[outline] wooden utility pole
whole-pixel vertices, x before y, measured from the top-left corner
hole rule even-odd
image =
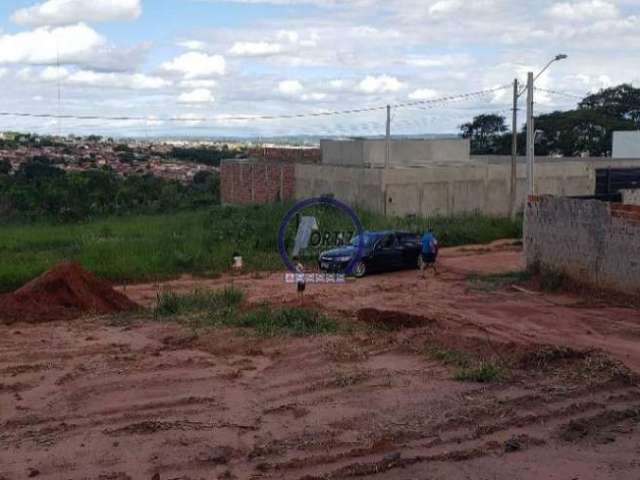
[[[386,129],[385,162],[385,168],[388,168],[390,163],[391,149],[391,106],[387,104],[387,114]]]
[[[517,129],[518,113],[518,105],[519,89],[518,80],[514,78],[513,93],[513,105],[512,128],[512,144],[511,161],[510,184],[510,217],[514,220],[517,211],[516,202],[517,176],[517,137],[518,133]]]

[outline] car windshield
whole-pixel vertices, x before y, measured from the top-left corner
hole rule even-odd
[[[365,234],[363,235],[364,241],[364,246],[367,247],[371,247],[379,237],[369,234]],[[357,235],[352,239],[350,244],[355,247],[358,247],[359,245],[360,240],[360,236]]]

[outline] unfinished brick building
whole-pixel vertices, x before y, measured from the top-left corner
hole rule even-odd
[[[295,163],[272,162],[256,160],[226,160],[221,163],[221,200],[223,204],[263,204],[294,199],[295,191]]]
[[[268,147],[256,147],[248,152],[251,159],[239,160],[224,160],[221,164],[220,174],[221,182],[221,200],[223,204],[261,204],[292,200],[295,195],[295,165],[299,163],[320,163],[321,157],[320,148],[267,146]]]

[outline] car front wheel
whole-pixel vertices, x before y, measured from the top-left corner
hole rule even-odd
[[[367,272],[367,267],[364,261],[359,261],[353,268],[353,273],[356,278],[361,278],[365,276]]]

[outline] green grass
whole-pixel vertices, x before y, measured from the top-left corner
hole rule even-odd
[[[63,260],[74,260],[98,275],[116,282],[132,282],[161,280],[183,273],[215,276],[228,270],[233,252],[238,251],[244,258],[246,271],[266,271],[282,269],[282,263],[277,252],[277,231],[282,218],[292,205],[278,204],[273,205],[234,207],[221,206],[190,212],[182,212],[163,215],[142,215],[123,217],[113,217],[76,224],[37,223],[16,225],[10,224],[1,225],[0,233],[0,292],[11,291]],[[472,243],[485,243],[501,238],[516,238],[521,236],[521,222],[475,215],[423,218],[387,218],[381,215],[360,211],[361,220],[367,230],[399,229],[419,232],[431,228],[439,238],[442,246],[453,246]],[[353,228],[338,215],[318,207],[317,215],[324,228]]]
[[[467,355],[462,352],[442,348],[432,345],[428,345],[425,350],[426,355],[430,358],[450,366],[454,366],[460,368],[464,368],[468,367],[470,360]]]
[[[170,290],[162,291],[158,294],[157,303],[153,313],[155,319],[177,320],[188,323],[191,327],[204,327],[227,326],[250,329],[261,337],[272,337],[281,335],[308,336],[338,332],[341,328],[338,322],[317,311],[301,308],[273,308],[266,305],[244,312],[239,308],[244,299],[244,292],[236,288],[228,287],[222,290],[196,290],[188,293],[180,294]]]
[[[490,290],[502,288],[506,286],[519,283],[528,280],[532,278],[532,274],[527,271],[514,271],[510,272],[493,274],[484,274],[472,273],[467,276],[467,281],[468,281],[478,288],[485,290]]]
[[[179,294],[170,290],[166,290],[159,292],[154,313],[155,318],[179,315],[195,312],[205,312],[210,315],[218,316],[229,315],[241,304],[244,298],[244,292],[236,288],[228,287],[221,290],[214,291],[210,290],[195,290],[192,292],[184,294]]]
[[[281,335],[304,336],[309,336],[332,333],[337,333],[340,328],[338,323],[334,320],[319,312],[302,308],[275,308],[264,306],[259,309],[247,312],[226,322],[229,325],[254,329],[259,336],[272,337]]]
[[[503,371],[494,361],[477,359],[463,352],[455,350],[443,348],[429,343],[424,350],[428,358],[437,361],[454,368],[453,378],[458,381],[470,382],[487,383],[497,381],[501,379],[503,375]]]
[[[484,383],[488,383],[493,382],[499,379],[501,374],[500,368],[494,362],[482,362],[478,365],[473,367],[462,368],[455,373],[454,379],[458,381]]]

